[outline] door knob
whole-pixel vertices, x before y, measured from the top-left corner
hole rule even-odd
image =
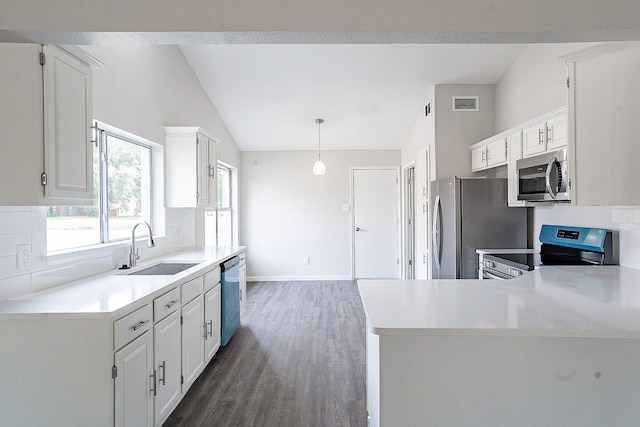
[[[356,227],[356,231],[360,231],[362,230],[358,227]]]

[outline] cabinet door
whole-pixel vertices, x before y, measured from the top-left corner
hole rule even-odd
[[[488,143],[486,151],[487,166],[492,167],[507,164],[507,146],[506,139],[502,137]]]
[[[115,426],[153,426],[153,420],[154,414],[153,410],[155,387],[157,386],[153,366],[153,338],[151,332],[147,331],[142,335],[119,351],[115,353],[115,366],[117,370],[117,375],[115,379]]]
[[[53,202],[63,204],[91,204],[93,200],[93,145],[91,141],[92,111],[92,75],[89,67],[68,54],[53,46],[44,46],[45,60],[43,80],[44,84],[44,117],[45,171],[46,175],[45,196]]]
[[[199,133],[197,136],[197,203],[201,206],[209,206],[209,185],[211,170],[210,172],[209,155],[209,138]]]
[[[547,150],[554,150],[562,148],[566,146],[568,141],[568,130],[567,115],[563,113],[563,115],[547,120]]]
[[[522,133],[518,131],[511,134],[507,135],[506,139],[508,146],[508,162],[507,166],[508,178],[508,205],[511,207],[525,206],[525,202],[517,200],[518,190],[517,160],[522,159]]]
[[[471,165],[472,171],[482,170],[487,167],[486,150],[486,146],[482,146],[471,151]]]
[[[547,138],[546,131],[546,126],[543,122],[534,126],[524,129],[522,133],[522,143],[523,157],[527,157],[533,155],[545,152],[546,150],[546,142]]]
[[[154,344],[155,366],[157,374],[157,393],[155,399],[155,424],[160,426],[177,405],[181,397],[181,338],[180,315],[177,310],[154,326]]]
[[[186,392],[204,368],[204,336],[205,332],[204,323],[204,317],[203,296],[201,295],[189,303],[182,307],[182,370],[183,382],[182,392]]]
[[[39,62],[41,46],[33,44],[9,44],[1,43],[0,49],[0,138],[2,149],[0,157],[0,205],[8,206],[38,205],[45,192],[40,182],[43,171],[42,161],[43,157],[42,76],[42,68]]]
[[[221,299],[220,284],[217,284],[214,288],[205,293],[204,297],[205,325],[206,332],[205,345],[205,364],[211,360],[219,348],[220,347],[221,315]]]

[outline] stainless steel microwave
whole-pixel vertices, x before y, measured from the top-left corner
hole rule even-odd
[[[568,173],[566,149],[560,150],[522,159],[517,161],[518,183],[518,200],[537,202],[552,202],[557,201],[566,202],[570,201],[569,190],[570,187]]]

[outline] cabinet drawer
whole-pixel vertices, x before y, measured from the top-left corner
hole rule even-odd
[[[201,276],[186,283],[181,286],[181,300],[182,304],[186,304],[196,297],[203,293],[203,277]]]
[[[211,289],[217,284],[220,282],[221,273],[219,267],[207,272],[204,276],[204,292],[205,292]]]
[[[151,329],[153,325],[152,317],[153,315],[153,310],[151,304],[147,304],[141,308],[119,319],[114,322],[114,349],[118,349],[144,333],[146,331]]]
[[[154,300],[154,321],[157,322],[161,320],[168,315],[177,310],[180,306],[180,288],[176,288],[169,292],[168,292]]]

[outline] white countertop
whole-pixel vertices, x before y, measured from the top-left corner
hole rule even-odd
[[[21,315],[26,317],[57,316],[72,317],[76,316],[95,317],[115,317],[123,309],[131,310],[130,304],[146,304],[167,290],[190,280],[217,266],[220,262],[230,258],[244,251],[246,247],[208,247],[200,249],[178,252],[141,263],[132,270],[114,270],[110,272],[76,281],[44,291],[7,300],[0,302],[0,320],[4,318],[14,318]],[[196,262],[199,264],[174,275],[127,275],[127,274],[155,264],[161,261],[180,262]]]
[[[616,266],[544,266],[511,280],[359,280],[358,284],[370,331],[378,335],[444,335],[507,336],[588,337],[640,338],[640,270]]]

